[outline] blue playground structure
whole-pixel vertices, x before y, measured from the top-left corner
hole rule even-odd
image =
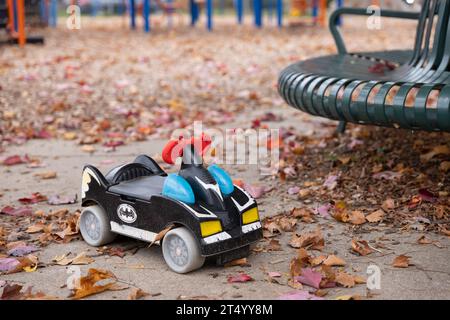
[[[121,12],[129,14],[130,29],[136,29],[138,12],[141,12],[143,23],[143,30],[148,33],[151,29],[150,16],[155,10],[160,9],[168,13],[169,25],[171,24],[171,20],[170,14],[176,10],[175,4],[175,0],[126,0],[126,5],[121,4]],[[253,24],[258,28],[263,28],[263,21],[264,11],[267,11],[267,16],[271,22],[275,16],[277,27],[283,27],[284,5],[287,0],[246,0],[250,2],[253,16]],[[213,31],[213,18],[216,11],[223,14],[225,5],[223,0],[203,0],[206,19],[206,27],[208,31]],[[196,26],[200,19],[202,10],[197,0],[189,0],[189,6],[190,22],[191,26]],[[48,16],[48,24],[56,28],[58,11],[58,0],[47,0],[48,6],[47,10]],[[327,15],[325,12],[328,0],[308,0],[311,7],[312,17],[317,18],[320,12],[323,17]],[[234,8],[238,24],[243,24],[244,18],[244,0],[234,0]],[[95,17],[100,9],[102,0],[90,0],[90,14]],[[343,0],[336,0],[336,7],[343,7]],[[77,0],[70,0],[71,4],[76,4]],[[214,5],[218,5],[217,10]]]

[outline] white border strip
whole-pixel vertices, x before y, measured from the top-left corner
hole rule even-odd
[[[226,232],[221,232],[208,237],[203,238],[204,241],[208,244],[214,243],[220,241],[226,240],[231,238],[231,236]]]
[[[130,237],[152,243],[158,234],[145,230],[125,225],[118,224],[117,222],[112,221],[110,222],[111,226],[111,230],[116,233],[123,235],[129,236]],[[155,242],[159,244],[159,241]]]
[[[261,228],[261,223],[258,221],[253,223],[245,225],[242,226],[242,231],[243,233],[247,233],[251,231],[256,230],[260,228]]]

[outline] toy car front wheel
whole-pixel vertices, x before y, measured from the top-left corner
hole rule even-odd
[[[186,273],[201,268],[206,258],[201,256],[200,248],[192,232],[184,227],[181,227],[170,230],[163,239],[162,248],[164,258],[168,266],[174,271],[178,273]]]
[[[105,211],[99,206],[96,205],[85,208],[82,212],[80,218],[80,231],[83,238],[89,245],[94,246],[99,246],[104,245],[113,241],[116,235],[115,233],[111,232],[109,220]]]

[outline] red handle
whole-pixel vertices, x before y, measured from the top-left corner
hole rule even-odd
[[[169,140],[163,149],[162,154],[162,158],[166,163],[171,164],[175,163],[176,158],[183,156],[183,150],[186,145],[191,144],[195,147],[198,153],[203,156],[204,153],[211,144],[211,139],[207,134],[202,133],[201,137],[199,138],[192,137],[186,140],[182,137],[177,140]]]

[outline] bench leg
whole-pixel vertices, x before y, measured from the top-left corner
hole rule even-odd
[[[339,134],[343,134],[345,132],[347,123],[346,121],[339,121],[339,123],[336,129],[336,133]]]

